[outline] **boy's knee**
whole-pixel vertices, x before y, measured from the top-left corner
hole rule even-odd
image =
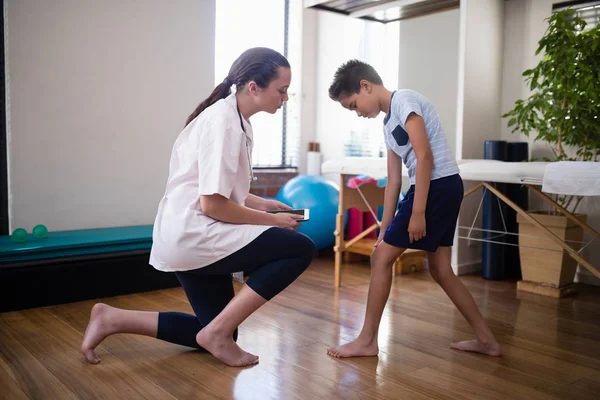
[[[430,262],[429,266],[429,270],[432,277],[436,282],[440,282],[452,276],[454,276],[454,274],[451,268],[447,268],[447,266],[441,266]]]
[[[372,251],[371,256],[371,267],[374,268],[387,268],[391,269],[392,265],[393,265],[394,259],[391,259],[380,251],[379,252],[377,247]]]

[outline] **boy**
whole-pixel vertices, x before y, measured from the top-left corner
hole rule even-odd
[[[390,91],[385,88],[379,75],[370,65],[357,60],[351,60],[339,67],[329,90],[330,97],[347,109],[356,112],[360,117],[373,118],[385,111],[384,131],[387,154],[388,181],[384,201],[384,211],[380,233],[371,256],[371,276],[364,325],[359,335],[354,341],[338,347],[328,349],[328,354],[335,357],[374,356],[378,354],[378,330],[383,311],[390,292],[392,277],[392,264],[407,248],[427,250],[430,274],[447,294],[475,331],[476,340],[451,343],[451,348],[497,356],[501,355],[501,349],[478,309],[470,293],[453,272],[451,265],[451,247],[464,190],[457,164],[448,146],[446,135],[441,125],[439,116],[431,102],[423,96],[411,90]],[[406,165],[411,184],[395,215],[402,179],[402,161]]]

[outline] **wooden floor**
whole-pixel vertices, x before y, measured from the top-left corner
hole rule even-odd
[[[516,294],[515,283],[485,281],[476,276],[462,277],[504,348],[505,357],[493,358],[451,350],[448,346],[452,340],[472,338],[472,331],[440,289],[425,272],[396,277],[380,331],[380,357],[338,360],[326,356],[327,346],[346,342],[356,336],[363,322],[369,270],[366,264],[344,265],[343,288],[335,290],[333,286],[333,263],[329,260],[317,260],[299,280],[241,325],[239,343],[243,348],[260,356],[260,364],[246,369],[224,367],[209,354],[193,351],[154,339],[129,335],[111,336],[99,347],[100,365],[89,365],[83,361],[79,348],[93,301],[0,314],[0,399],[70,399],[74,398],[179,399],[201,398],[246,399],[420,399],[433,398],[464,399],[596,399],[600,398],[600,288],[582,286],[575,297],[558,300],[527,294]],[[105,299],[109,305],[133,309],[191,311],[181,288]]]

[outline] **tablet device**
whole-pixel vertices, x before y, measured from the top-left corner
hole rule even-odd
[[[292,210],[267,210],[266,212],[274,214],[279,213],[284,213],[302,215],[303,219],[297,221],[302,222],[304,222],[309,221],[310,211],[309,209],[294,209]]]

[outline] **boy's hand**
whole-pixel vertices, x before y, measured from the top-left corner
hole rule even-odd
[[[410,219],[408,228],[409,236],[409,240],[411,244],[413,241],[417,241],[421,239],[426,236],[426,221],[424,213],[413,213]]]
[[[377,248],[378,246],[383,240],[385,232],[386,231],[382,229],[374,245],[374,248]]]

